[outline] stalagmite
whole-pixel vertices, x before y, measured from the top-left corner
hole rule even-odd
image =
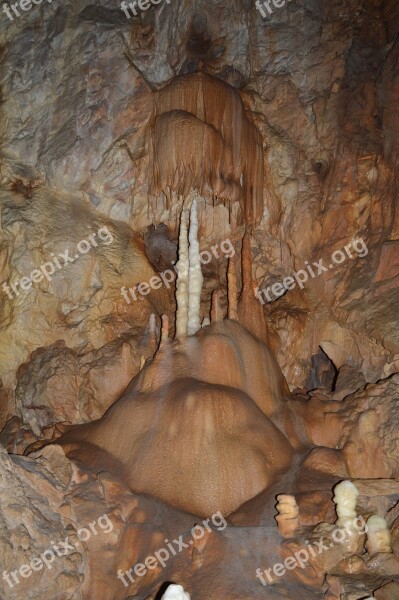
[[[229,319],[238,320],[237,307],[238,298],[237,291],[237,280],[235,268],[235,263],[233,258],[229,258],[228,265],[228,275],[227,273],[228,281],[228,315]]]
[[[161,600],[190,600],[190,598],[189,594],[185,592],[182,586],[180,585],[171,584],[167,589]]]
[[[209,317],[207,316],[203,318],[202,323],[202,328],[204,328],[210,325],[211,322]]]
[[[200,304],[203,279],[201,269],[200,254],[198,238],[198,225],[197,200],[194,199],[191,206],[190,215],[189,242],[189,263],[188,286],[188,322],[187,329],[188,335],[193,335],[199,331],[201,327],[200,316]]]
[[[293,537],[299,526],[299,509],[294,496],[283,494],[277,496],[278,502],[276,508],[279,513],[275,518],[278,524],[278,529],[281,536],[285,538],[289,538]]]
[[[372,515],[367,521],[367,528],[368,526],[367,535],[366,548],[370,556],[379,553],[392,553],[391,540],[391,536],[385,519],[376,515]]]
[[[179,259],[177,265],[176,301],[177,305],[176,318],[176,338],[187,336],[188,315],[189,293],[188,285],[189,283],[189,256],[187,231],[187,211],[183,206],[181,218],[179,237]]]
[[[354,484],[349,481],[344,481],[335,486],[334,492],[335,494],[333,500],[336,505],[336,511],[338,518],[336,522],[338,526],[344,526],[349,521],[354,521],[357,515],[356,510],[357,499],[359,492]]]

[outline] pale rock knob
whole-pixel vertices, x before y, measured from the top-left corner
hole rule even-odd
[[[203,328],[208,327],[211,323],[210,318],[207,316],[203,318],[201,327]]]
[[[368,526],[367,535],[366,548],[370,556],[379,553],[392,553],[390,532],[384,518],[373,514],[367,521],[367,528]]]
[[[167,589],[163,596],[161,600],[190,600],[190,597],[188,593],[186,593],[181,585],[171,584]]]

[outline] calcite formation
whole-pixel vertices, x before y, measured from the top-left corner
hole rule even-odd
[[[153,191],[159,190],[170,196],[173,192],[180,196],[187,196],[194,188],[207,197],[230,202],[240,202],[241,211],[247,223],[259,222],[263,212],[263,165],[262,142],[258,129],[254,126],[250,112],[246,111],[238,91],[225,82],[206,73],[192,73],[175,78],[156,95],[152,142]]]
[[[336,486],[334,490],[335,494],[333,499],[336,505],[336,510],[338,518],[337,521],[337,525],[343,526],[348,522],[353,522],[356,518],[357,514],[356,512],[357,498],[359,493],[355,485],[350,481],[343,481]]]
[[[124,482],[136,493],[148,493],[180,509],[206,517],[218,510],[228,514],[269,486],[277,475],[290,467],[293,450],[286,436],[294,431],[292,419],[285,406],[288,390],[272,354],[268,348],[237,323],[226,321],[212,324],[196,336],[167,342],[132,382],[121,399],[110,408],[102,419],[75,429],[58,440],[70,457],[99,470],[106,468],[120,473]],[[113,430],[119,435],[109,435]]]

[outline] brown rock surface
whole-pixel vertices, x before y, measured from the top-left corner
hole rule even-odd
[[[2,504],[0,522],[0,539],[3,570],[8,572],[9,581],[2,579],[0,588],[2,596],[7,599],[38,598],[53,598],[59,594],[76,594],[80,589],[87,558],[87,551],[83,545],[69,551],[67,556],[59,556],[53,565],[51,554],[46,555],[48,565],[42,564],[38,570],[26,569],[23,576],[17,572],[14,579],[10,573],[29,563],[33,559],[38,559],[42,553],[52,548],[52,542],[65,541],[66,536],[76,532],[72,524],[66,531],[67,521],[62,518],[63,495],[68,481],[72,474],[72,467],[58,447],[54,447],[46,451],[51,460],[37,461],[27,458],[8,456],[4,449],[0,449]]]

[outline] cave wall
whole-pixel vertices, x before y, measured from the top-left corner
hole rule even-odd
[[[76,1],[38,5],[11,22],[2,14],[1,193],[1,273],[3,282],[24,276],[53,252],[58,253],[107,224],[116,240],[107,248],[100,245],[49,282],[45,279],[13,300],[2,292],[0,308],[2,423],[22,412],[24,373],[35,371],[40,352],[50,360],[37,404],[46,407],[53,389],[70,388],[71,420],[80,422],[104,412],[139,368],[141,355],[151,356],[151,342],[139,348],[150,314],[174,313],[173,291],[164,288],[128,305],[119,292],[122,286],[148,280],[156,271],[149,258],[152,245],[143,241],[154,222],[167,228],[159,244],[169,261],[177,238],[178,205],[160,199],[149,207],[151,121],[158,91],[176,76],[200,69],[236,87],[262,136],[264,155],[264,210],[261,222],[252,229],[253,276],[261,289],[280,281],[310,262],[325,259],[359,235],[367,245],[368,255],[351,260],[264,305],[275,350],[291,389],[320,384],[323,359],[332,377],[345,364],[373,382],[398,370],[397,260],[399,223],[396,185],[398,74],[398,5],[393,1],[293,1],[264,20],[251,2],[234,0],[228,4],[221,2],[172,2],[128,20],[118,7]],[[227,206],[218,205],[210,218],[200,218],[202,248],[230,236],[236,243],[242,230],[229,223]],[[87,363],[101,370],[109,359],[117,384],[97,395],[85,374]],[[224,263],[215,266],[202,294],[207,303],[213,287],[226,285]],[[41,419],[40,427],[51,424],[52,418]]]

